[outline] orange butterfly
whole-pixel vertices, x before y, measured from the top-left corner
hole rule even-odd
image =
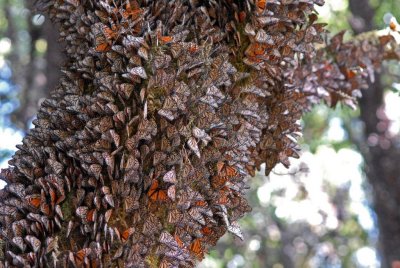
[[[247,49],[246,48],[245,54],[250,57],[254,57],[265,54],[266,46],[264,44],[256,43],[251,43]]]
[[[105,25],[103,25],[103,33],[105,37],[109,40],[117,39],[118,31],[118,27],[113,23],[111,26],[111,28]]]
[[[110,50],[111,48],[111,46],[106,42],[102,42],[104,43],[98,43],[100,44],[96,45],[95,50],[98,52],[106,52]]]
[[[204,227],[203,227],[201,231],[203,235],[206,235],[207,236],[212,234],[213,232],[211,228],[206,226]]]
[[[224,194],[219,197],[216,203],[221,205],[225,205],[229,202],[228,195],[224,193]]]
[[[50,197],[51,206],[54,207],[57,199],[56,193],[54,189],[50,187],[49,191]]]
[[[123,232],[122,231],[121,238],[122,242],[125,243],[134,232],[135,229],[132,227],[131,227],[127,229]]]
[[[225,184],[228,180],[229,179],[225,176],[221,176],[217,175],[218,176],[213,176],[211,179],[211,186],[212,184],[213,188],[218,189],[224,186]]]
[[[173,41],[173,37],[169,36],[160,36],[159,38],[164,44],[171,43]]]
[[[397,29],[398,25],[394,19],[391,20],[389,25],[391,30],[393,31],[397,31]]]
[[[266,2],[268,1],[264,0],[258,0],[257,3],[257,7],[262,10],[265,9],[266,5]]]
[[[76,266],[81,267],[82,263],[83,264],[85,257],[86,257],[90,254],[91,250],[90,248],[84,248],[76,252],[74,257],[72,256]]]
[[[153,201],[167,201],[168,197],[167,192],[167,190],[163,190],[158,188],[159,184],[158,180],[154,179],[150,188],[147,194],[148,194],[148,197]]]
[[[37,194],[32,195],[28,196],[27,195],[26,199],[28,203],[34,207],[39,208],[39,207],[41,203],[41,196]]]
[[[174,236],[174,237],[179,247],[182,248],[184,247],[184,244],[180,238],[176,233]]]
[[[245,11],[241,11],[239,14],[238,18],[240,23],[243,23],[246,19],[246,12]]]
[[[238,175],[238,173],[235,167],[227,165],[223,162],[222,161],[218,161],[217,165],[217,169],[218,175],[222,176],[226,176],[230,178]]]
[[[207,206],[207,202],[203,200],[199,201],[198,201],[194,204],[197,206],[202,207],[206,207]]]
[[[220,189],[218,198],[217,203],[218,204],[226,204],[230,201],[228,197],[230,195],[231,191],[227,186],[224,186]]]
[[[200,260],[202,260],[204,257],[204,250],[202,246],[201,242],[202,241],[198,238],[194,240],[190,246],[190,251]]]
[[[93,222],[95,219],[96,214],[95,216],[96,209],[92,209],[90,210],[89,210],[86,216],[86,218],[89,222]]]
[[[193,43],[192,42],[189,46],[188,50],[190,53],[194,53],[198,51],[199,48],[197,44]]]
[[[356,71],[349,69],[348,70],[346,67],[345,72],[347,79],[351,79],[355,77],[356,77],[357,73]]]
[[[130,19],[135,20],[139,18],[139,17],[143,12],[143,11],[139,6],[138,2],[135,0],[136,1],[132,1],[132,5],[130,1],[129,0],[126,6],[126,10],[122,12],[122,16],[126,19],[132,18]]]

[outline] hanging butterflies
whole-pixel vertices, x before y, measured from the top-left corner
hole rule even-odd
[[[25,197],[25,199],[29,205],[35,208],[39,208],[41,204],[41,195],[37,194],[32,194],[34,195],[29,195]]]
[[[227,165],[223,162],[222,161],[218,161],[217,164],[217,174],[221,176],[226,176],[230,178],[238,176],[238,172],[235,167]]]
[[[175,170],[173,169],[164,174],[163,179],[164,182],[175,184],[177,182]]]
[[[243,234],[238,223],[236,222],[231,222],[229,226],[228,227],[228,231],[236,236],[242,240],[243,240]]]
[[[158,180],[154,179],[147,194],[151,201],[152,200],[154,202],[159,201],[163,201],[163,202],[167,201],[168,198],[167,191],[159,188],[159,184]]]
[[[131,235],[135,232],[135,228],[131,227],[127,229],[121,233],[121,239],[123,243],[126,243]]]
[[[34,123],[35,127],[25,139],[10,163],[13,167],[0,172],[0,178],[8,183],[0,193],[0,232],[6,236],[4,261],[10,265],[25,267],[49,265],[71,267],[147,266],[149,259],[161,267],[193,267],[226,231],[242,239],[244,237],[236,221],[251,209],[245,199],[246,175],[252,175],[264,164],[267,174],[279,162],[289,166],[289,157],[298,157],[297,140],[301,115],[321,99],[334,106],[339,101],[353,106],[355,98],[383,59],[384,50],[372,42],[345,43],[341,33],[316,52],[316,44],[324,41],[324,24],[317,23],[314,4],[322,4],[322,0],[185,1],[149,1],[127,0],[123,1],[37,0],[61,26],[61,37],[67,41],[67,60],[59,85],[49,99],[45,100]],[[381,37],[381,47],[395,47],[392,38]],[[62,248],[59,240],[64,228],[70,243]]]
[[[25,238],[25,239],[35,253],[39,251],[41,246],[41,241],[37,238],[36,237],[31,235],[27,235]]]
[[[198,145],[196,139],[193,137],[191,137],[187,142],[188,147],[195,153],[198,158],[200,158],[201,157],[199,147],[198,149]]]
[[[190,246],[190,252],[195,255],[198,260],[202,260],[204,257],[205,252],[204,251],[202,244],[201,239],[198,238],[194,240]]]

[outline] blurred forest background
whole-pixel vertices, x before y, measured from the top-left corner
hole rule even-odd
[[[400,127],[400,64],[393,62],[385,63],[381,75],[376,74],[375,79],[360,101],[360,109],[355,111],[339,105],[333,110],[321,105],[315,107],[303,120],[304,131],[302,156],[299,160],[292,159],[292,167],[288,170],[278,165],[269,177],[263,176],[263,170],[252,181],[248,195],[253,211],[241,221],[245,234],[245,241],[237,241],[227,234],[199,267],[205,268],[234,267],[260,268],[264,267],[281,268],[302,267],[391,267],[400,257]],[[39,104],[57,84],[63,59],[62,55],[63,45],[55,41],[61,39],[47,18],[31,11],[32,0],[0,0],[0,167],[4,168],[24,135],[30,128]],[[400,19],[400,0],[327,0],[325,6],[318,9],[320,21],[329,23],[328,30],[333,34],[347,29],[346,38],[351,39],[354,34],[377,29],[385,29],[390,13]]]

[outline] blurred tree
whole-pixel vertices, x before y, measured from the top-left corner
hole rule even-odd
[[[393,135],[389,132],[390,122],[388,121],[384,111],[384,104],[385,88],[381,80],[381,75],[375,72],[375,80],[369,83],[369,89],[363,93],[363,97],[359,100],[361,113],[359,118],[363,124],[363,135],[353,139],[361,152],[365,160],[365,169],[368,180],[372,186],[374,199],[374,208],[378,217],[378,221],[380,234],[380,247],[382,260],[382,267],[389,267],[393,261],[400,259],[400,197],[400,180],[399,176],[400,172],[400,160],[399,139],[398,135]],[[349,7],[352,14],[350,21],[351,26],[355,34],[358,34],[376,29],[377,18],[383,21],[382,7],[386,8],[391,7],[388,11],[400,14],[400,6],[393,1],[349,0]]]
[[[60,70],[64,56],[61,52],[62,47],[62,43],[56,42],[59,38],[57,29],[46,16],[35,13],[32,8],[33,2],[22,0],[2,0],[0,3],[0,39],[2,46],[2,50],[0,51],[1,79],[3,87],[0,91],[2,109],[0,109],[0,128],[12,135],[11,132],[18,133],[21,129],[24,133],[29,129],[32,120],[36,114],[39,106],[40,100],[49,96],[49,92],[57,85],[61,73]],[[12,151],[12,146],[7,146],[4,144],[0,149],[0,163],[10,158]],[[13,134],[17,137],[21,136]]]
[[[11,67],[13,75],[13,83],[19,86],[13,90],[18,90],[18,105],[11,115],[12,122],[19,128],[25,131],[29,129],[30,123],[32,119],[36,114],[39,106],[39,100],[49,96],[49,91],[57,85],[61,73],[60,70],[63,57],[61,52],[62,44],[54,41],[60,39],[56,27],[43,15],[38,14],[34,12],[33,1],[23,0],[1,0],[0,6],[4,13],[4,20],[0,27],[0,38],[9,42],[12,48],[5,58]]]

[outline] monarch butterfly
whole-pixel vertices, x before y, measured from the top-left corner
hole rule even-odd
[[[159,268],[170,268],[174,266],[167,260],[169,259],[163,258],[158,267]]]
[[[195,205],[201,207],[206,207],[207,206],[207,202],[203,200],[199,200],[201,201],[197,201],[196,200]]]
[[[67,239],[68,238],[71,232],[74,227],[74,223],[73,221],[69,221],[68,224],[66,235]]]
[[[194,53],[198,51],[199,50],[199,46],[195,43],[189,43],[188,50],[189,52],[193,54]]]
[[[38,194],[32,194],[34,195],[29,195],[25,197],[25,199],[28,203],[30,205],[34,207],[39,208],[41,203],[41,196]]]
[[[163,43],[166,44],[173,42],[173,37],[169,36],[159,36],[159,40]]]
[[[27,221],[25,220],[21,220],[19,221],[13,222],[11,228],[12,226],[12,229],[14,236],[22,236],[25,229],[26,229],[27,225]]]
[[[191,217],[193,219],[202,225],[204,225],[206,224],[205,220],[200,211],[199,207],[193,207],[189,209],[188,213]]]
[[[50,237],[46,238],[46,254],[49,253],[57,248],[58,248],[58,236],[54,237]]]
[[[32,248],[35,253],[38,252],[41,246],[41,241],[35,237],[31,235],[27,235],[25,238],[26,241],[30,244]]]
[[[111,217],[113,211],[114,210],[110,209],[106,211],[104,218],[105,218],[105,222],[108,223]]]
[[[191,243],[190,248],[190,252],[194,254],[199,260],[202,260],[204,257],[204,251],[203,247],[201,243],[201,239],[197,238]]]
[[[171,170],[165,173],[163,177],[163,181],[166,182],[175,184],[176,182],[176,174],[174,169]]]
[[[84,248],[73,254],[76,256],[72,256],[74,261],[79,268],[81,266],[84,261],[85,257],[86,257],[91,253],[91,249],[89,248]],[[71,257],[70,258],[71,260]]]
[[[159,184],[158,180],[154,179],[147,194],[150,199],[151,200],[155,202],[156,201],[167,201],[168,198],[167,191],[162,189],[159,189]]]
[[[219,196],[217,201],[216,204],[223,205],[224,205],[228,204],[229,200],[228,198],[228,194],[225,193],[225,191],[219,191],[224,193]]]
[[[282,56],[287,57],[285,56],[289,56],[292,52],[292,49],[289,45],[285,45],[284,47],[283,45],[281,52]]]
[[[45,215],[49,216],[51,214],[51,210],[49,205],[46,202],[42,202],[40,206],[40,211]]]
[[[161,151],[167,152],[171,152],[172,146],[171,147],[171,143],[166,137],[162,137],[161,140],[161,145],[160,147]]]
[[[200,153],[196,139],[193,137],[191,137],[187,142],[187,144],[191,150],[195,153],[198,158],[201,158]]]
[[[97,213],[96,209],[93,209],[89,210],[86,216],[87,221],[92,222],[94,222],[95,221],[97,217]]]
[[[382,47],[386,45],[390,42],[393,41],[393,36],[391,35],[383,35],[385,36],[380,36],[379,39],[380,43]]]
[[[212,176],[211,179],[211,186],[216,189],[218,189],[224,186],[227,181],[228,181],[228,177],[226,176],[222,176],[216,175],[218,176]]]
[[[179,222],[183,219],[183,215],[179,210],[175,209],[174,210],[170,210],[168,216],[168,223],[172,223],[171,224]]]
[[[181,239],[176,233],[174,236],[175,240],[180,248],[183,248],[184,246],[184,244]]]
[[[118,27],[113,23],[112,22],[111,28],[103,24],[102,27],[103,25],[102,29],[103,33],[107,40],[112,40],[117,39],[118,31]]]
[[[247,171],[250,175],[252,177],[254,177],[256,174],[256,170],[254,166],[250,165],[246,165],[245,167]]]
[[[123,243],[125,243],[134,232],[136,230],[132,227],[131,227],[127,229],[123,232],[122,232],[120,236]]]
[[[139,6],[138,2],[135,0],[136,1],[132,1],[132,3],[129,1],[127,2],[125,10],[123,10],[122,14],[123,18],[127,19],[131,19],[134,21],[138,19],[143,12],[143,11]]]
[[[134,77],[139,77],[143,79],[147,79],[147,75],[145,69],[143,67],[139,66],[140,67],[136,67],[132,68],[129,72],[131,76],[132,75]]]
[[[55,207],[55,211],[58,216],[59,216],[62,221],[64,218],[61,207],[59,207],[61,206],[57,204]]]
[[[107,42],[102,40],[102,41],[97,44],[95,48],[96,51],[99,52],[106,52],[110,50],[111,48],[111,47]]]
[[[6,190],[11,193],[12,193],[21,198],[25,197],[25,188],[23,184],[19,183],[11,183],[6,186]],[[11,177],[10,173],[6,173],[5,170],[2,170],[1,173],[1,179],[5,180],[5,178],[10,177]],[[3,176],[5,172],[5,176],[3,178]]]
[[[208,236],[212,234],[213,232],[211,228],[207,226],[203,227],[201,230],[202,234]]]
[[[76,216],[77,214],[80,218],[85,219],[87,215],[88,211],[88,207],[85,206],[81,206],[77,208],[76,211]]]
[[[226,165],[226,163],[221,161],[218,161],[217,164],[217,174],[221,176],[226,176],[229,178],[230,178],[234,177],[238,175],[238,172],[236,168],[232,166]]]
[[[176,189],[175,185],[173,185],[169,187],[167,191],[167,194],[169,198],[173,201],[175,201],[176,195]]]
[[[234,221],[228,226],[228,231],[238,237],[242,240],[243,240],[243,234],[238,223]]]
[[[162,226],[158,218],[153,214],[149,214],[143,226],[143,228],[142,232],[144,235],[148,235],[156,233],[162,228]]]
[[[238,21],[241,23],[245,22],[247,15],[245,11],[241,11],[240,13],[239,11],[238,17]]]
[[[262,10],[264,10],[266,6],[266,2],[268,1],[265,0],[258,0],[256,3],[257,7]]]

